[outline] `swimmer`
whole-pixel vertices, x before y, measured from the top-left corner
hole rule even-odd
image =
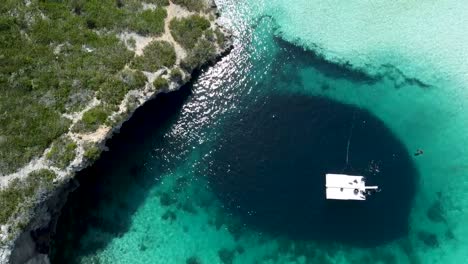
[[[414,152],[414,156],[418,156],[424,154],[424,151],[420,149],[417,149],[415,153]]]

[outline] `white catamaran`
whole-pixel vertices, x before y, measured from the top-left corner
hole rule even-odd
[[[365,186],[365,178],[362,176],[357,176],[342,174],[326,174],[326,199],[343,200],[366,200],[366,196],[370,193],[368,192],[372,190],[378,191],[379,190],[378,186]]]

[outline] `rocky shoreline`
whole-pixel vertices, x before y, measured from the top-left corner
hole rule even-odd
[[[83,134],[68,132],[69,136],[77,143],[77,156],[65,169],[51,168],[45,156],[51,148],[46,150],[42,156],[32,161],[18,172],[1,177],[0,187],[4,187],[13,179],[26,177],[32,171],[43,168],[52,169],[57,175],[52,190],[46,193],[41,193],[30,210],[24,211],[20,217],[25,224],[16,229],[11,227],[20,225],[17,222],[0,225],[0,263],[50,263],[48,255],[51,235],[54,231],[61,209],[66,202],[68,194],[77,188],[79,184],[74,178],[76,173],[93,164],[94,160],[85,157],[85,146],[91,141],[101,152],[106,150],[106,141],[119,131],[123,123],[131,118],[136,109],[154,98],[160,93],[169,93],[177,90],[187,83],[192,80],[192,76],[199,68],[189,73],[185,73],[181,80],[170,80],[168,69],[163,69],[156,72],[143,72],[148,78],[144,89],[129,91],[120,105],[118,110],[112,114],[116,121],[111,125],[104,125],[100,127],[93,133]],[[208,15],[212,15],[216,18],[210,22],[212,28],[220,29],[225,37],[223,45],[217,46],[215,56],[210,60],[204,62],[201,67],[210,66],[230,52],[232,45],[231,33],[219,22],[219,14],[215,3],[210,1],[210,11]],[[186,56],[185,51],[173,40],[167,28],[165,34],[152,40],[164,39],[171,42],[176,46],[177,60],[178,66],[182,58]],[[171,3],[168,9],[167,22],[174,17],[184,17],[191,13],[181,11],[179,7]],[[152,82],[160,77],[169,79],[168,87],[164,89],[154,89]],[[97,104],[95,97],[86,109],[71,117],[74,123],[81,119],[84,112]],[[153,39],[143,38],[134,47],[136,55]],[[133,103],[132,107],[128,109],[129,101]],[[125,43],[125,36],[120,37]]]

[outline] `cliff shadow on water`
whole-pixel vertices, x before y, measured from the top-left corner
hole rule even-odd
[[[253,104],[226,123],[214,154],[207,172],[213,190],[230,211],[240,216],[243,222],[260,231],[301,240],[313,240],[346,243],[355,246],[367,247],[383,244],[407,235],[409,216],[415,191],[418,174],[405,147],[383,122],[365,110],[321,97],[301,95],[273,93],[266,99]],[[364,201],[333,201],[325,199],[325,173],[342,173],[366,176],[369,185],[379,185],[383,190]]]
[[[291,43],[285,40],[280,36],[275,35],[273,39],[275,43],[281,50],[276,61],[280,62],[294,60],[294,67],[304,68],[311,67],[323,74],[325,76],[332,79],[344,79],[357,84],[372,84],[378,82],[379,78],[376,76],[372,76],[361,70],[355,68],[348,62],[344,62],[340,64],[329,61],[320,54],[314,51]],[[296,80],[300,80],[300,78],[296,78]]]
[[[126,233],[130,227],[132,213],[136,211],[145,198],[149,189],[158,181],[157,175],[161,175],[173,165],[162,162],[157,164],[151,162],[151,168],[147,166],[147,159],[151,158],[155,149],[167,147],[168,142],[164,140],[164,136],[179,115],[182,106],[191,94],[192,83],[188,83],[177,91],[166,94],[159,94],[155,99],[148,102],[135,111],[130,120],[124,123],[119,133],[107,142],[110,151],[104,152],[98,161],[90,167],[78,173],[76,177],[80,185],[78,189],[69,195],[68,200],[62,210],[59,218],[55,235],[53,236],[51,258],[53,263],[67,263],[78,261],[79,257],[103,248],[114,238]],[[86,238],[85,235],[91,233],[96,235],[91,238]],[[148,169],[158,173],[145,173]]]

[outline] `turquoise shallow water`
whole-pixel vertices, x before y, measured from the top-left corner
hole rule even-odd
[[[434,4],[406,4],[404,9],[391,3],[374,5],[372,14],[361,14],[368,6],[308,1],[219,1],[224,21],[234,29],[235,47],[231,54],[213,67],[203,71],[195,82],[175,94],[162,96],[139,110],[110,143],[110,149],[97,164],[79,175],[81,186],[71,197],[59,221],[53,249],[56,263],[266,263],[467,263],[468,227],[467,161],[465,148],[468,132],[465,93],[463,89],[464,65],[449,49],[465,52],[460,43],[450,44],[437,35],[430,45],[420,39],[439,30],[447,38],[456,37],[467,23],[446,31],[435,27],[429,16],[440,17]],[[323,173],[331,171],[365,174],[369,180],[382,186],[382,191],[364,204],[335,204],[322,200]],[[409,24],[404,30],[415,35],[399,41],[391,25],[396,22]],[[460,9],[454,0],[438,3],[441,12]],[[442,21],[440,27],[458,17],[458,10],[447,20]],[[412,155],[419,147],[425,151],[420,157]],[[433,49],[426,64],[421,59]]]

